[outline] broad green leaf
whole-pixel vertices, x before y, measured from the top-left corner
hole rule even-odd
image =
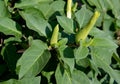
[[[99,38],[94,38],[92,44],[91,42],[91,46],[97,46],[101,47],[99,46],[104,47],[111,47],[111,49],[115,50],[118,46],[114,43],[116,42],[112,42],[114,41],[108,38],[103,38],[105,37],[101,38],[103,37]]]
[[[37,14],[36,13],[35,15],[36,11],[32,10],[34,11],[32,12],[31,13],[24,11],[25,12],[21,12],[22,17],[26,20],[26,23],[29,29],[36,31],[39,35],[44,36],[48,36],[46,35],[47,33],[47,28],[48,24],[47,21],[45,21],[42,17],[41,19],[41,15]],[[34,14],[33,12],[34,12],[35,12]],[[48,30],[49,30],[49,29],[48,28]]]
[[[115,52],[116,46],[114,49],[114,46],[109,46],[109,47],[105,45],[106,46],[101,46],[91,47],[91,49],[95,54],[96,52],[97,56],[98,56],[102,59],[101,60],[105,61],[108,65],[111,63],[111,59],[114,52]],[[106,52],[107,52],[107,53],[106,54]]]
[[[89,51],[87,47],[85,46],[81,46],[77,48],[76,48],[74,52],[75,58],[75,59],[79,60],[80,59],[86,58],[89,53]]]
[[[98,7],[100,10],[101,7],[99,3],[99,0],[88,0],[89,3],[91,3],[89,4],[93,6],[94,5]]]
[[[63,78],[63,82],[62,84],[64,84],[64,83],[67,84],[72,84],[72,80],[68,71],[66,69],[64,72]]]
[[[111,64],[111,59],[114,52],[116,52],[116,48],[118,47],[114,42],[109,34],[104,32],[105,31],[102,31],[98,29],[94,28],[94,30],[92,30],[91,35],[94,36],[93,41],[90,46],[91,46],[90,48],[92,53],[92,57],[93,61],[91,59],[91,63],[95,65],[94,66],[92,65],[96,71],[99,71],[95,68],[97,67],[101,68],[106,72],[113,78],[118,82],[119,82],[119,78],[118,80],[119,77],[109,65]]]
[[[33,77],[35,78],[31,77],[29,78],[24,78],[20,80],[12,79],[10,79],[4,82],[0,82],[0,84],[40,84],[40,82],[41,78],[39,77]]]
[[[93,28],[90,32],[89,36],[90,35],[95,37],[93,38],[101,38],[106,39],[104,38],[114,41],[111,39],[113,39],[110,35],[110,34],[97,28]]]
[[[91,81],[89,79],[85,73],[79,70],[74,70],[72,74],[72,84],[90,84]]]
[[[56,83],[58,84],[62,84],[63,78],[64,69],[59,63],[56,69],[55,74]]]
[[[115,16],[115,18],[120,19],[120,5],[119,7],[120,0],[115,0],[117,1],[111,0],[112,10],[112,11]]]
[[[57,84],[72,84],[72,80],[70,76],[69,72],[66,72],[68,71],[64,69],[63,66],[63,65],[58,64],[55,74],[55,76]]]
[[[106,32],[110,32],[109,29],[110,31],[110,27],[113,21],[113,18],[109,17],[106,13],[106,15],[104,15],[104,19],[105,17],[103,24],[103,30]]]
[[[99,0],[88,0],[88,3],[93,6],[96,6],[96,9],[100,10],[100,11],[105,13],[109,10],[111,9],[113,14],[114,14],[115,18],[120,19],[120,10],[119,12],[120,8],[120,5],[119,7],[120,0],[115,0],[117,1],[111,0],[101,0],[103,1]]]
[[[1,32],[7,35],[14,35],[16,37],[21,37],[22,36],[21,32],[17,29],[16,24],[14,21],[6,17],[0,17],[0,32]]]
[[[57,20],[60,25],[64,30],[65,32],[71,34],[69,33],[74,33],[74,29],[73,20],[68,18],[64,16],[57,16]]]
[[[39,3],[52,2],[54,0],[21,0],[20,2],[15,4],[15,7],[18,8],[22,8],[34,6]]]
[[[0,12],[0,17],[10,17],[10,15],[8,11],[6,5],[5,7],[5,2],[1,0],[0,3],[0,9],[1,7]]]
[[[61,14],[65,14],[64,13],[65,1],[61,0],[62,1],[59,0],[58,1],[54,1],[51,5],[54,10],[54,11],[58,12],[58,10]]]
[[[90,46],[92,46],[91,49],[92,51],[96,53],[100,58],[101,56],[102,61],[103,60],[108,64],[112,63],[111,62],[111,58],[113,54],[116,50],[117,46],[118,47],[114,41],[113,41],[109,35],[102,31],[98,30],[94,29],[96,30],[96,32],[94,31],[95,32],[91,34],[96,38],[93,38],[93,41]],[[98,32],[99,31],[99,34]]]
[[[100,57],[102,56],[99,56],[95,53],[93,51],[92,56],[92,58],[95,63],[97,67],[101,68],[106,72],[113,78],[115,79],[113,80],[115,80],[119,83],[120,82],[119,77],[120,79],[120,75],[117,74],[119,73],[117,73],[109,66],[110,65],[106,62],[107,61],[102,58]]]
[[[55,13],[54,9],[52,7],[49,3],[42,3],[35,5],[35,8],[42,12],[43,16],[44,14],[45,19],[49,19],[50,17],[50,15],[51,17],[53,13]]]
[[[30,47],[23,53],[22,57],[18,60],[17,65],[17,72],[19,76],[19,80],[20,79],[25,76],[33,77],[37,75],[37,74],[41,72],[41,71],[47,63],[50,58],[50,53],[47,49],[47,45],[41,41],[39,40],[33,40],[33,41]]]
[[[42,12],[43,16],[44,14],[45,19],[49,19],[51,16],[57,12],[64,14],[62,13],[64,13],[64,9],[65,3],[64,1],[54,1],[54,2],[50,4],[48,3],[42,3],[35,5],[35,8]]]
[[[79,28],[83,28],[89,21],[92,15],[92,12],[87,9],[86,10],[86,5],[83,5],[81,9],[75,13],[75,16],[79,25]]]
[[[97,66],[96,67],[96,63],[91,60],[90,61],[90,66],[94,71],[95,69],[95,71],[97,74],[100,73],[100,72]]]
[[[88,0],[89,4],[92,6],[96,6],[96,9],[101,11],[102,12],[107,12],[107,10],[111,8],[111,4],[110,6],[111,2],[110,0],[101,0],[103,1],[99,0]]]

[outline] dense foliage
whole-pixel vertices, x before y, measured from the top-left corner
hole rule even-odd
[[[120,0],[61,0],[0,0],[0,84],[120,84],[120,52],[119,48],[120,42]]]

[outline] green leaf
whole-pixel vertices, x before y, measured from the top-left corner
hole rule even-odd
[[[76,60],[76,65],[80,66],[87,68],[89,65],[90,67],[90,63],[88,58],[86,58],[82,59]],[[76,66],[76,67],[77,67],[78,66]]]
[[[91,35],[94,36],[93,41],[90,46],[91,52],[92,57],[93,61],[91,60],[92,65],[97,72],[99,71],[95,68],[97,67],[101,68],[106,72],[113,78],[118,82],[120,82],[119,80],[119,76],[115,72],[109,65],[111,64],[111,60],[114,52],[115,53],[116,52],[116,48],[118,47],[109,34],[104,32],[105,31],[102,31],[98,29],[94,28],[94,30],[92,30]]]
[[[112,10],[112,11],[115,16],[115,18],[120,19],[120,5],[119,7],[120,0],[115,0],[117,1],[112,0],[110,1],[112,8],[111,6]]]
[[[92,31],[93,32],[92,35],[94,36],[93,41],[90,46],[92,46],[91,49],[93,51],[100,57],[102,57],[100,58],[106,62],[108,63],[106,64],[110,64],[111,62],[111,58],[113,54],[116,50],[117,46],[118,47],[115,42],[111,39],[111,36],[110,36],[104,32],[97,29],[95,29],[94,32]],[[103,53],[105,54],[102,54]]]
[[[81,9],[75,13],[75,16],[79,25],[79,28],[83,28],[90,20],[91,17],[93,13],[87,9],[86,10],[86,6],[84,4]]]
[[[100,39],[104,38],[102,39],[108,39],[112,41],[113,41],[113,39],[110,35],[110,34],[97,28],[93,28],[90,32],[89,36],[90,35],[95,37],[93,38],[102,38]],[[107,31],[108,31],[108,30],[107,29]]]
[[[104,1],[98,0],[88,0],[89,4],[92,6],[96,6],[96,9],[102,11],[100,12],[105,12],[109,9],[111,8],[111,1],[109,0],[102,0]]]
[[[50,53],[47,49],[47,45],[41,41],[39,40],[33,40],[33,41],[30,47],[23,53],[22,57],[18,60],[17,65],[17,72],[19,76],[19,80],[20,79],[25,76],[33,77],[37,75],[37,74],[41,72],[41,71],[47,63],[51,56],[50,57]]]
[[[72,84],[91,84],[89,79],[86,74],[81,71],[77,70],[74,70],[72,74]]]
[[[29,29],[36,31],[39,35],[43,36],[47,36],[46,33],[47,35],[47,30],[50,30],[46,27],[48,26],[47,20],[46,22],[42,17],[41,19],[41,15],[37,13],[38,14],[34,14],[36,13],[36,10],[32,10],[34,11],[31,11],[31,14],[29,11],[25,11],[20,13],[23,18],[24,18]],[[29,9],[28,8],[28,10],[29,10]]]
[[[21,0],[21,2],[20,3],[16,3],[15,6],[15,8],[24,8],[34,6],[39,3],[52,2],[54,0]]]
[[[43,16],[44,14],[45,19],[49,19],[50,17],[50,15],[51,17],[53,13],[55,13],[54,9],[52,7],[49,3],[42,3],[35,5],[35,8],[42,12]]]
[[[68,18],[64,16],[57,16],[57,20],[60,25],[64,30],[65,32],[71,34],[69,33],[74,33],[74,29],[73,20]]]
[[[69,66],[71,73],[73,71],[75,62],[74,61],[74,57],[73,50],[70,48],[64,45],[63,45],[58,48],[60,55],[60,56],[64,63],[65,63]]]
[[[10,15],[8,11],[6,5],[5,7],[5,2],[4,1],[0,1],[0,9],[1,7],[0,12],[0,17],[10,17]]]
[[[91,77],[91,84],[101,84],[101,82],[97,79],[97,75],[99,74],[96,74],[95,76],[93,71],[90,71],[87,75],[90,79]]]
[[[61,14],[65,14],[64,13],[65,1],[61,0],[57,0],[59,1],[54,1],[51,5],[55,12],[56,11],[57,12],[58,10]]]
[[[80,59],[86,58],[89,53],[89,51],[87,47],[85,46],[81,46],[77,48],[74,50],[75,55],[74,53],[75,57],[75,59],[79,60]]]
[[[49,19],[51,16],[57,12],[61,13],[62,15],[64,13],[64,9],[65,3],[64,1],[54,1],[54,2],[50,4],[51,3],[42,3],[35,5],[35,8],[42,12],[43,16],[44,14],[45,19]]]
[[[92,55],[93,62],[95,63],[97,67],[101,68],[106,72],[113,78],[115,79],[113,80],[115,80],[119,83],[120,82],[119,77],[120,79],[120,75],[117,75],[119,74],[115,72],[109,65],[106,61],[108,58],[107,59],[103,59],[103,57],[97,55],[97,53],[93,52]]]
[[[33,77],[35,78],[31,77],[29,78],[24,78],[20,80],[13,79],[9,79],[9,80],[4,82],[0,82],[0,84],[40,84],[40,82],[41,78],[39,77]]]
[[[59,63],[55,72],[56,83],[59,84],[64,84],[62,83],[63,79],[63,77],[64,69]]]
[[[14,21],[6,17],[0,17],[0,32],[1,32],[7,35],[13,35],[17,37],[21,37],[22,36],[21,32],[17,29],[16,24]]]
[[[55,76],[57,84],[72,84],[72,82],[69,72],[65,70],[61,64],[58,64],[55,74]]]
[[[41,71],[42,75],[46,77],[48,81],[48,83],[50,83],[51,77],[54,73],[53,71],[49,72],[42,71],[42,73]]]
[[[100,37],[102,38],[94,38],[92,44],[91,42],[91,46],[97,46],[101,47],[99,46],[104,47],[111,47],[112,50],[113,48],[113,50],[117,48],[118,47],[115,43],[114,41],[113,43],[113,40],[106,38],[102,37],[104,38]]]

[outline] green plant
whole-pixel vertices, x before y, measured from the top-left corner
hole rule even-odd
[[[120,0],[79,0],[19,0],[0,0],[0,52],[0,84],[119,84],[120,82],[119,77],[120,79],[120,60],[119,55],[120,57],[119,44],[119,35],[115,32],[118,32],[120,28],[120,23],[119,25],[120,17],[119,11],[120,9],[119,4]],[[94,17],[95,10],[100,12],[100,17],[98,12],[98,17],[93,21],[92,17]],[[90,29],[85,27],[89,25],[90,21],[92,25]],[[84,34],[86,34],[84,38],[81,36],[79,40],[75,40],[80,36]],[[81,32],[86,29],[83,34]]]

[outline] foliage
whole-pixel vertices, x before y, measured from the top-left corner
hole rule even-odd
[[[120,8],[119,6],[120,0],[72,0],[74,1],[68,0],[11,0],[0,0],[0,59],[0,84],[119,84],[120,82],[119,77],[120,79],[120,50],[119,52],[120,38]],[[98,19],[95,20],[88,33],[86,26],[90,24],[93,20],[92,19],[95,11],[99,11],[100,15]],[[82,40],[76,42],[76,34],[78,38],[79,37],[78,33],[83,36],[87,32],[86,37]],[[82,32],[84,29],[84,33]]]

